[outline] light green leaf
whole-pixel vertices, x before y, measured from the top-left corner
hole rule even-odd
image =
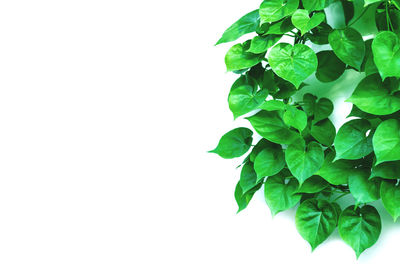
[[[282,172],[278,174],[267,178],[264,186],[264,190],[265,199],[267,204],[270,209],[273,216],[280,212],[291,208],[295,206],[300,200],[301,196],[300,194],[296,194],[296,190],[298,186],[298,182],[294,179],[288,179],[288,183],[286,178]]]
[[[335,157],[335,153],[336,152],[332,151],[327,154],[323,164],[319,171],[316,174],[322,177],[331,184],[335,185],[348,184],[348,178],[351,173],[354,169],[353,162],[346,160],[339,160],[332,162]]]
[[[301,138],[299,134],[294,131],[289,129],[288,127],[283,121],[282,117],[278,111],[265,111],[263,110],[252,116],[247,118],[252,125],[256,132],[266,139],[272,142],[280,144],[289,144]]]
[[[322,12],[315,13],[310,19],[309,15],[309,11],[303,9],[299,9],[294,12],[294,13],[291,18],[292,19],[292,23],[296,28],[300,30],[302,35],[303,35],[320,24],[325,20],[325,14]]]
[[[374,150],[377,160],[376,165],[377,165],[383,162],[390,161],[400,160],[400,122],[395,119],[388,119],[390,120],[383,121],[377,128],[375,133],[373,137],[373,146]]]
[[[294,13],[297,9],[299,5],[299,0],[266,0],[260,5],[260,9],[259,11],[262,22],[274,22],[279,20]]]
[[[240,178],[239,182],[242,189],[242,194],[246,194],[248,192],[258,184],[257,176],[255,171],[254,168],[253,163],[249,162],[247,162],[247,163],[243,165],[240,176]]]
[[[284,110],[286,109],[286,105],[283,101],[277,100],[270,100],[265,102],[258,108],[268,111],[273,111]]]
[[[387,31],[383,31],[378,34],[374,39],[372,43],[372,49],[374,61],[377,67],[383,80],[387,77],[400,77],[400,43],[399,39],[395,33]]]
[[[281,35],[286,33],[290,31],[294,28],[293,23],[292,25],[291,20],[290,16],[279,21],[271,23],[272,24],[267,23],[269,26],[268,30],[266,31],[264,35],[271,34],[277,35]]]
[[[235,194],[234,192],[235,199],[238,205],[238,209],[237,213],[238,213],[247,207],[253,196],[256,191],[259,190],[262,185],[262,183],[260,183],[257,185],[251,190],[245,194],[243,194],[243,192],[239,181],[235,189]]]
[[[233,24],[224,32],[222,36],[216,44],[217,45],[223,43],[234,41],[246,34],[253,32],[255,32],[260,22],[259,10],[257,9],[247,14],[241,18]]]
[[[300,132],[304,130],[307,125],[307,116],[304,111],[298,109],[292,106],[288,105],[286,110],[283,115],[283,119],[286,124],[299,130]]]
[[[281,35],[269,35],[265,36],[255,36],[251,41],[250,48],[246,51],[251,53],[258,54],[264,53],[270,48],[278,42],[282,37]]]
[[[367,132],[371,129],[371,125],[369,121],[364,119],[356,119],[347,122],[340,128],[338,132],[334,141],[334,145],[336,150],[336,159],[359,159],[369,154],[373,151],[372,142],[372,134],[367,135]]]
[[[396,183],[396,181],[387,181],[383,180],[381,184],[380,191],[382,202],[385,208],[393,218],[395,222],[400,215],[400,184]]]
[[[309,143],[306,148],[304,142],[297,142],[288,146],[287,150],[285,152],[285,159],[288,167],[294,177],[296,177],[301,186],[305,180],[310,177],[318,171],[321,167],[324,161],[324,154],[322,148],[318,143],[314,142]]]
[[[354,198],[357,204],[368,203],[379,199],[379,183],[377,179],[368,180],[370,173],[365,169],[357,169],[352,172],[349,176],[348,182],[350,191]]]
[[[315,10],[321,10],[325,8],[326,4],[326,0],[302,0],[302,1],[304,8],[310,12],[314,11]]]
[[[302,44],[296,44],[293,46],[287,43],[279,43],[272,48],[268,56],[268,60],[270,65],[272,69],[277,75],[286,80],[292,83],[297,88],[299,88],[300,84],[308,77],[317,69],[318,62],[317,57],[313,50],[307,46]]]
[[[325,200],[319,199],[308,199],[302,203],[297,210],[295,218],[296,226],[297,230],[304,239],[309,242],[313,250],[324,241],[328,238],[330,234],[334,231],[336,227],[337,217],[337,213],[335,209],[332,204]]]
[[[318,65],[316,73],[316,77],[319,81],[324,82],[331,82],[336,80],[344,73],[346,65],[337,57],[333,51],[321,51],[317,53],[318,63]]]
[[[309,193],[307,194],[317,193],[321,191],[329,186],[328,182],[321,177],[317,175],[314,175],[309,178],[298,188],[296,192],[299,193]]]
[[[397,94],[391,92],[390,87],[389,80],[384,84],[378,74],[373,74],[363,79],[358,85],[350,98],[345,101],[351,102],[357,106],[362,111],[376,115],[388,115],[400,110],[400,96]]]
[[[249,47],[250,43],[246,44],[247,43],[243,44],[237,44],[231,47],[227,53],[225,57],[225,62],[227,69],[227,71],[234,71],[249,68],[261,62],[264,57],[264,54],[255,54],[247,52],[246,51]]]
[[[383,2],[383,0],[364,0],[364,6],[367,6],[372,4],[375,3],[379,2]]]
[[[235,119],[240,116],[241,116],[257,108],[264,102],[268,95],[268,90],[261,90],[257,91],[257,86],[256,81],[252,82],[248,82],[248,79],[252,79],[250,77],[242,76],[234,83],[229,94],[228,99],[229,107],[233,114]]]
[[[346,28],[344,29],[337,29],[331,32],[328,37],[329,43],[337,57],[345,63],[359,70],[364,59],[365,51],[365,46],[364,42],[360,33],[355,30],[351,28]]]
[[[254,163],[254,167],[258,177],[257,182],[264,177],[274,175],[280,172],[284,168],[285,164],[284,154],[281,145],[275,144],[270,142],[269,145],[259,152],[255,159]]]
[[[215,153],[224,158],[228,159],[242,156],[248,151],[251,145],[253,139],[252,138],[253,132],[247,128],[241,127],[230,131],[222,136],[219,142],[217,147],[213,150],[208,152]]]
[[[367,205],[360,208],[355,208],[354,206],[350,206],[343,211],[339,219],[338,227],[341,238],[348,244],[352,247],[356,254],[357,259],[363,251],[368,248],[375,244],[379,237],[381,230],[381,220],[378,211],[372,206]]]

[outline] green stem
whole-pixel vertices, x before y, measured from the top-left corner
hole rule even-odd
[[[369,8],[371,6],[367,6],[363,11],[355,20],[351,22],[348,26],[349,27],[358,21],[366,12]]]

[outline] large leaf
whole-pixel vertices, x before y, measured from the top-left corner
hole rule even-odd
[[[397,185],[395,181],[382,181],[380,189],[380,193],[382,201],[383,204],[385,208],[393,218],[395,222],[400,215],[400,186],[398,183]]]
[[[400,160],[400,122],[395,119],[388,119],[390,120],[383,121],[378,127],[373,137],[373,146],[374,150],[377,160],[376,164],[379,164],[383,162],[390,161]]]
[[[343,125],[339,130],[335,138],[334,143],[336,151],[336,159],[359,159],[371,153],[373,149],[372,144],[372,134],[367,135],[367,132],[371,129],[371,125],[369,121],[364,119],[356,119],[348,122]]]
[[[350,191],[354,198],[357,204],[372,202],[379,199],[379,180],[375,179],[370,180],[368,179],[370,175],[368,171],[364,169],[357,169],[352,172],[349,177],[349,181],[348,182]]]
[[[307,46],[302,44],[296,44],[293,46],[287,43],[279,43],[272,48],[268,56],[268,61],[272,69],[277,75],[286,80],[292,83],[297,88],[299,88],[300,84],[308,77],[317,69],[318,62],[317,57],[313,50]]]
[[[270,209],[273,216],[280,212],[291,208],[295,206],[300,200],[301,196],[300,194],[296,194],[296,190],[298,186],[298,182],[294,179],[287,179],[290,181],[286,182],[287,180],[283,172],[278,174],[267,178],[264,187],[265,200]]]
[[[400,161],[390,161],[388,162],[384,162],[380,164],[373,166],[372,169],[371,173],[370,178],[378,177],[386,179],[400,179]]]
[[[229,107],[233,114],[235,119],[240,116],[245,114],[257,108],[264,102],[268,95],[268,90],[261,90],[257,91],[257,86],[256,82],[248,82],[248,79],[252,79],[250,77],[242,76],[234,83],[229,94],[228,99]]]
[[[289,129],[287,125],[284,122],[279,112],[277,111],[267,111],[263,110],[252,116],[247,118],[252,125],[256,132],[266,139],[272,142],[280,144],[289,144],[299,139],[300,135],[294,131]]]
[[[299,5],[299,0],[265,0],[260,6],[260,16],[263,22],[274,22],[279,20],[294,13],[297,9]]]
[[[241,127],[230,131],[222,136],[219,142],[217,147],[213,150],[209,151],[211,153],[215,153],[224,158],[228,159],[242,156],[244,154],[248,151],[251,145],[253,139],[252,138],[253,132],[247,128]]]
[[[338,225],[339,233],[343,240],[352,247],[356,254],[357,259],[363,251],[368,248],[372,246],[378,240],[381,230],[381,220],[378,211],[372,206],[367,205],[360,208],[355,208],[354,206],[350,206],[343,211],[340,216]]]
[[[354,29],[350,28],[343,29],[336,29],[330,33],[328,39],[331,46],[333,50],[337,57],[345,63],[359,70],[364,58],[365,50],[365,46],[364,42],[360,33]]]
[[[281,146],[273,143],[269,143],[264,149],[259,152],[255,159],[254,163],[254,167],[257,174],[258,180],[264,177],[274,175],[280,172],[284,168],[285,164],[284,154]]]
[[[296,28],[300,30],[302,35],[303,35],[320,24],[325,20],[325,14],[322,12],[315,13],[310,19],[309,15],[309,11],[303,9],[299,9],[294,12],[294,13],[291,18],[292,19],[292,23]]]
[[[358,85],[352,95],[347,101],[351,102],[357,106],[362,111],[376,115],[388,115],[400,110],[400,96],[395,92],[396,88],[390,91],[390,85],[388,81],[384,84],[378,74],[373,74],[363,79]]]
[[[336,185],[347,184],[349,176],[352,172],[354,168],[352,161],[346,160],[338,160],[334,162],[333,161],[335,157],[335,152],[331,150],[326,156],[323,164],[319,171],[316,174],[322,177],[331,184]]]
[[[383,80],[387,77],[400,77],[400,43],[399,39],[395,33],[387,31],[379,33],[374,39],[372,43],[372,49],[375,63],[377,68]]]
[[[227,69],[227,71],[234,71],[249,68],[261,62],[264,57],[264,54],[255,54],[247,52],[245,51],[250,47],[250,43],[247,43],[243,44],[237,44],[231,47],[227,53],[225,57],[225,62]]]
[[[241,18],[233,24],[224,32],[222,36],[216,44],[217,45],[223,43],[234,41],[241,37],[242,36],[248,33],[255,32],[260,22],[259,10],[257,9],[247,14]]]
[[[293,175],[299,181],[300,185],[308,178],[317,172],[321,167],[324,161],[324,154],[321,146],[317,142],[312,142],[305,146],[304,142],[297,142],[288,146],[287,150],[285,152],[285,159],[289,169]]]
[[[335,209],[332,204],[325,200],[319,199],[308,199],[301,204],[297,210],[295,218],[296,226],[297,230],[304,239],[309,242],[313,250],[320,244],[328,238],[330,234],[334,231],[336,227],[337,217],[337,213]]]

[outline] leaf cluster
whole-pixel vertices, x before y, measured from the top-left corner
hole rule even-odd
[[[226,159],[244,157],[237,186],[234,194],[240,211],[246,208],[255,192],[263,188],[266,202],[273,215],[297,206],[295,221],[299,233],[314,249],[328,238],[337,227],[342,239],[354,249],[357,257],[378,240],[381,230],[381,217],[371,202],[381,200],[388,213],[396,220],[400,215],[400,41],[400,0],[264,0],[259,8],[243,16],[225,31],[217,44],[235,41],[245,35],[252,33],[252,37],[242,43],[233,44],[225,56],[226,69],[239,75],[229,91],[228,103],[235,119],[244,116],[250,123],[253,129],[242,127],[234,129],[223,135],[213,152]],[[322,83],[335,83],[346,71],[361,72],[365,76],[359,83],[354,85],[354,91],[347,101],[353,104],[348,121],[337,130],[330,119],[334,106],[330,99],[317,97],[308,93],[296,102],[293,97],[306,87],[306,79],[313,75]],[[374,31],[372,35],[365,36],[354,26],[362,20],[370,24]],[[336,10],[335,16],[343,18],[343,28],[329,23],[327,10]],[[343,208],[337,200],[346,195],[352,196],[355,204]],[[318,53],[314,47],[322,47]]]

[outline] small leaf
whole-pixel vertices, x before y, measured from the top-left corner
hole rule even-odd
[[[225,62],[227,69],[227,71],[234,71],[249,68],[261,62],[264,57],[264,54],[255,54],[247,52],[246,51],[248,48],[250,43],[246,44],[237,44],[231,47],[227,53],[225,57]]]
[[[400,185],[394,181],[382,181],[380,189],[380,193],[382,201],[383,204],[385,208],[393,218],[395,222],[400,215]]]
[[[310,12],[314,11],[315,10],[321,10],[325,8],[326,4],[326,2],[330,2],[329,1],[323,0],[302,0],[302,1],[304,8]]]
[[[370,178],[378,177],[386,179],[400,179],[400,161],[390,161],[388,162],[384,162],[380,164],[373,166],[372,165],[372,170]]]
[[[208,152],[217,154],[223,158],[229,159],[242,156],[248,151],[251,145],[253,132],[247,128],[241,127],[230,131],[222,136],[219,142],[217,147],[213,150]]]
[[[289,169],[293,175],[299,182],[301,186],[305,180],[310,177],[318,171],[321,167],[324,161],[324,155],[323,151],[321,147],[318,143],[314,142],[309,143],[306,148],[304,142],[297,142],[297,143],[290,144],[285,152],[285,159]]]
[[[372,48],[374,61],[376,65],[383,80],[387,77],[400,77],[400,43],[399,39],[395,33],[387,31],[383,31],[378,34],[374,39],[372,43]]]
[[[255,36],[251,41],[250,48],[246,51],[251,53],[258,54],[264,53],[281,39],[282,35],[269,35],[265,36]]]
[[[348,160],[339,160],[332,162],[335,157],[335,153],[336,152],[332,151],[327,154],[323,164],[319,171],[316,174],[322,177],[331,184],[335,185],[348,184],[348,178],[354,168],[353,163]]]
[[[299,0],[265,0],[260,6],[260,16],[263,22],[274,22],[279,20],[294,13],[297,9],[299,5]]]
[[[240,176],[240,178],[239,182],[242,189],[242,194],[246,194],[248,192],[258,184],[257,176],[255,171],[254,168],[253,163],[249,162],[247,162],[247,163],[243,165]]]
[[[253,32],[255,32],[258,26],[260,21],[259,10],[257,9],[247,14],[241,18],[233,24],[224,32],[222,36],[216,44],[217,45],[223,43],[234,41],[246,34]]]
[[[382,163],[382,162],[400,160],[400,122],[395,119],[388,119],[390,120],[383,121],[377,128],[375,133],[373,137],[373,145],[374,151],[376,155],[377,160],[376,165]]]
[[[283,102],[279,100],[270,100],[265,102],[258,108],[268,111],[272,111],[285,110],[286,108],[286,104]]]
[[[329,186],[328,182],[321,177],[317,175],[313,175],[308,179],[298,188],[296,192],[299,193],[317,193],[321,191]]]
[[[288,127],[283,121],[278,111],[267,111],[263,110],[252,116],[247,118],[257,133],[266,139],[272,142],[280,144],[289,144],[301,138],[299,134],[294,131],[289,129]]]
[[[268,147],[266,147],[261,151],[257,155],[254,162],[254,167],[257,174],[257,182],[264,177],[274,175],[278,173],[285,167],[285,163],[284,154],[281,146],[273,143],[269,143]]]
[[[365,51],[365,46],[364,42],[360,33],[354,29],[350,28],[346,28],[344,29],[337,29],[331,32],[328,37],[329,43],[337,57],[345,63],[359,70],[364,59]]]
[[[339,219],[338,227],[341,238],[348,244],[352,247],[356,254],[357,259],[363,251],[368,248],[375,244],[379,237],[381,230],[381,220],[378,211],[372,206],[367,205],[360,208],[355,208],[354,206],[350,206],[343,211]]]
[[[336,152],[336,159],[358,159],[363,157],[371,153],[373,149],[372,146],[372,135],[367,135],[367,133],[371,128],[370,122],[364,119],[355,119],[357,120],[352,120],[344,124],[339,130],[334,141]]]
[[[317,69],[318,61],[317,57],[313,50],[309,47],[305,45],[301,44],[296,44],[293,46],[287,43],[279,43],[272,48],[268,56],[268,60],[270,65],[272,69],[277,75],[286,80],[292,83],[297,88],[299,88],[300,84],[308,77]]]
[[[286,110],[283,115],[283,119],[286,124],[299,130],[300,132],[304,130],[307,125],[307,116],[304,111],[298,109],[292,106],[287,105],[287,110]]]
[[[312,137],[313,137],[319,142],[324,145],[328,147],[331,146],[334,141],[335,136],[336,134],[336,130],[332,122],[328,119],[323,119],[325,120],[320,121],[315,124],[312,125],[310,133]]]
[[[292,19],[292,23],[296,28],[300,30],[302,35],[303,35],[320,24],[325,20],[325,14],[322,12],[315,13],[310,19],[309,15],[309,11],[303,9],[299,9],[294,12],[294,13],[291,18]]]
[[[316,54],[318,59],[318,65],[316,73],[316,78],[320,81],[325,83],[334,81],[336,80],[344,73],[346,65],[337,57],[333,51],[321,51]]]
[[[333,111],[334,107],[332,102],[329,99],[325,98],[320,98],[316,103],[314,107],[314,113],[313,111],[314,117],[314,123],[320,121],[329,117]]]
[[[310,244],[313,250],[324,241],[328,238],[330,234],[334,231],[336,227],[337,217],[337,213],[335,209],[332,204],[325,200],[319,199],[308,199],[301,204],[297,210],[295,219],[296,223],[296,227],[301,236]]]
[[[237,213],[238,213],[247,207],[252,198],[254,194],[262,185],[262,183],[260,183],[255,187],[251,190],[245,194],[243,194],[243,192],[239,182],[238,182],[234,193],[235,199],[238,205],[238,209]]]
[[[379,199],[379,183],[376,179],[368,180],[370,174],[367,170],[363,169],[357,169],[352,172],[349,177],[349,183],[348,181],[350,191],[354,198],[357,204],[368,203]]]
[[[282,172],[278,174],[267,178],[264,186],[264,190],[265,199],[267,204],[270,209],[273,216],[280,212],[291,208],[295,206],[300,200],[301,196],[300,194],[296,194],[296,190],[298,186],[298,182],[294,179],[288,179],[288,182],[285,181],[287,180]]]

